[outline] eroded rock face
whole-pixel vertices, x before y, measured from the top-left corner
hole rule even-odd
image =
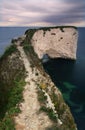
[[[77,44],[78,34],[77,29],[73,27],[64,27],[62,28],[58,27],[56,28],[52,28],[48,30],[45,31],[42,29],[36,31],[33,36],[31,42],[33,46],[35,51],[38,55],[38,57],[41,59],[42,58],[44,54],[48,54],[51,58],[61,58],[76,59]]]

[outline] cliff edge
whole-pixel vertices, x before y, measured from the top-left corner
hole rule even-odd
[[[34,50],[33,46],[32,45],[32,38],[34,33],[36,33],[36,30],[30,30],[25,33],[25,35],[17,39],[13,40],[12,41],[12,45],[6,50],[5,54],[1,57],[0,62],[0,97],[1,95],[0,102],[0,116],[0,130],[6,129],[13,130],[77,130],[77,127],[71,113],[69,108],[64,101],[61,93],[52,81],[49,76],[45,72],[43,68],[42,64]]]

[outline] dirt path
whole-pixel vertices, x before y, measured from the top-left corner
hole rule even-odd
[[[24,64],[25,68],[27,72],[26,82],[27,82],[25,87],[24,88],[23,96],[24,100],[25,101],[20,104],[21,113],[16,117],[15,116],[16,130],[45,130],[45,128],[51,126],[52,124],[52,123],[48,117],[45,113],[41,113],[39,114],[40,105],[37,97],[37,88],[36,90],[37,86],[36,84],[33,80],[33,79],[36,80],[37,80],[34,71],[33,73],[31,66],[30,68],[30,64],[24,51],[22,47],[20,46],[17,47],[19,51]]]

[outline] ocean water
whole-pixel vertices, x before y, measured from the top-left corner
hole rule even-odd
[[[25,31],[29,28],[31,27],[0,27],[0,54],[1,56],[4,52],[7,46],[8,47],[10,44],[12,39],[15,38],[16,38],[24,34]]]
[[[70,60],[58,59],[52,59],[48,62],[43,65],[45,69],[45,70],[51,77],[53,81],[58,87],[62,93],[64,98],[68,105],[69,105],[78,127],[78,130],[85,130],[85,29],[84,27],[82,28],[78,28],[79,34],[78,43],[77,56],[77,60],[74,62]],[[0,54],[3,54],[4,51],[7,46],[10,45],[11,41],[12,38],[17,37],[23,35],[26,30],[30,28],[28,27],[0,27]]]

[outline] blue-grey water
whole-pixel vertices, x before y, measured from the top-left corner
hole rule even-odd
[[[25,31],[29,28],[31,27],[0,27],[0,55],[2,55],[6,48],[6,47],[10,45],[12,39],[15,38],[16,38],[24,34]]]
[[[85,130],[85,29],[84,27],[82,28],[78,28],[79,34],[78,44],[77,55],[77,60],[74,62],[70,60],[58,59],[51,59],[49,62],[44,64],[44,67],[47,73],[49,73],[49,74],[54,82],[59,88],[63,94],[63,96],[66,102],[67,102],[71,109],[73,115],[77,124],[78,128],[78,130]],[[2,54],[3,53],[5,48],[10,44],[12,38],[17,37],[24,34],[24,32],[29,28],[27,27],[0,27],[0,54]]]

